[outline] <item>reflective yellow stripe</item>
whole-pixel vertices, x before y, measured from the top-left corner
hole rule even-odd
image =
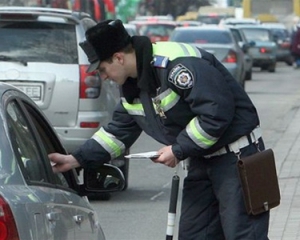
[[[112,159],[113,159],[121,155],[125,150],[125,145],[120,141],[113,135],[107,132],[102,128],[101,128],[91,137],[95,140],[108,152],[110,153]]]
[[[136,115],[145,116],[145,114],[142,104],[141,104],[139,99],[135,99],[133,104],[129,104],[126,100],[125,98],[121,98],[123,106],[128,112],[131,115]]]
[[[163,110],[165,112],[172,108],[172,107],[176,105],[180,98],[180,96],[170,89],[167,89],[167,90],[163,92],[155,98],[154,98],[155,100],[154,101],[158,99],[161,100],[161,107]]]
[[[169,58],[169,60],[173,60],[179,57],[192,56],[201,58],[201,54],[199,50],[194,46],[187,44],[183,43],[171,42],[160,42],[153,44],[153,51],[154,55],[156,55],[165,56]]]
[[[190,138],[200,147],[204,149],[206,149],[212,146],[217,142],[218,138],[213,137],[206,133],[201,127],[198,121],[198,118],[196,117],[192,119],[188,125],[187,124],[186,130]]]

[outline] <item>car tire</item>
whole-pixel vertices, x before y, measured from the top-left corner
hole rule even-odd
[[[285,62],[288,66],[292,66],[293,64],[293,57],[289,57],[291,58],[288,58]]]
[[[252,80],[252,69],[248,71],[247,71],[245,75],[245,80]]]
[[[268,72],[272,72],[272,73],[276,71],[276,63],[273,63],[269,65],[268,68]]]

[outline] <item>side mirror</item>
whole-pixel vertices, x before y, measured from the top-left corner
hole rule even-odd
[[[120,169],[110,164],[106,164],[94,169],[84,169],[84,182],[85,190],[88,192],[99,192],[97,193],[110,192],[121,191],[124,189],[125,185],[125,181],[124,176]]]
[[[252,40],[248,42],[248,43],[250,47],[254,47],[256,44],[256,42]]]

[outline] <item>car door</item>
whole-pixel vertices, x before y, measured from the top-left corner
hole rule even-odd
[[[96,214],[85,197],[80,197],[76,192],[79,188],[74,170],[63,174],[53,174],[49,159],[47,155],[51,152],[56,152],[65,153],[64,149],[60,143],[57,136],[50,125],[36,105],[26,96],[22,93],[18,91],[10,91],[6,93],[6,108],[8,123],[11,129],[10,133],[15,142],[13,144],[16,155],[18,155],[20,168],[31,192],[30,196],[33,200],[25,206],[32,229],[32,239],[42,240],[51,239],[65,240],[84,239],[100,239],[103,235],[100,227],[98,223]]]

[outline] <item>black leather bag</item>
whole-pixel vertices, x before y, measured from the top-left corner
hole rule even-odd
[[[280,203],[280,192],[273,150],[272,149],[268,149],[263,151],[256,153],[252,155],[238,160],[237,165],[239,173],[243,191],[245,204],[247,211],[249,215],[256,215],[269,210],[279,205]]]

